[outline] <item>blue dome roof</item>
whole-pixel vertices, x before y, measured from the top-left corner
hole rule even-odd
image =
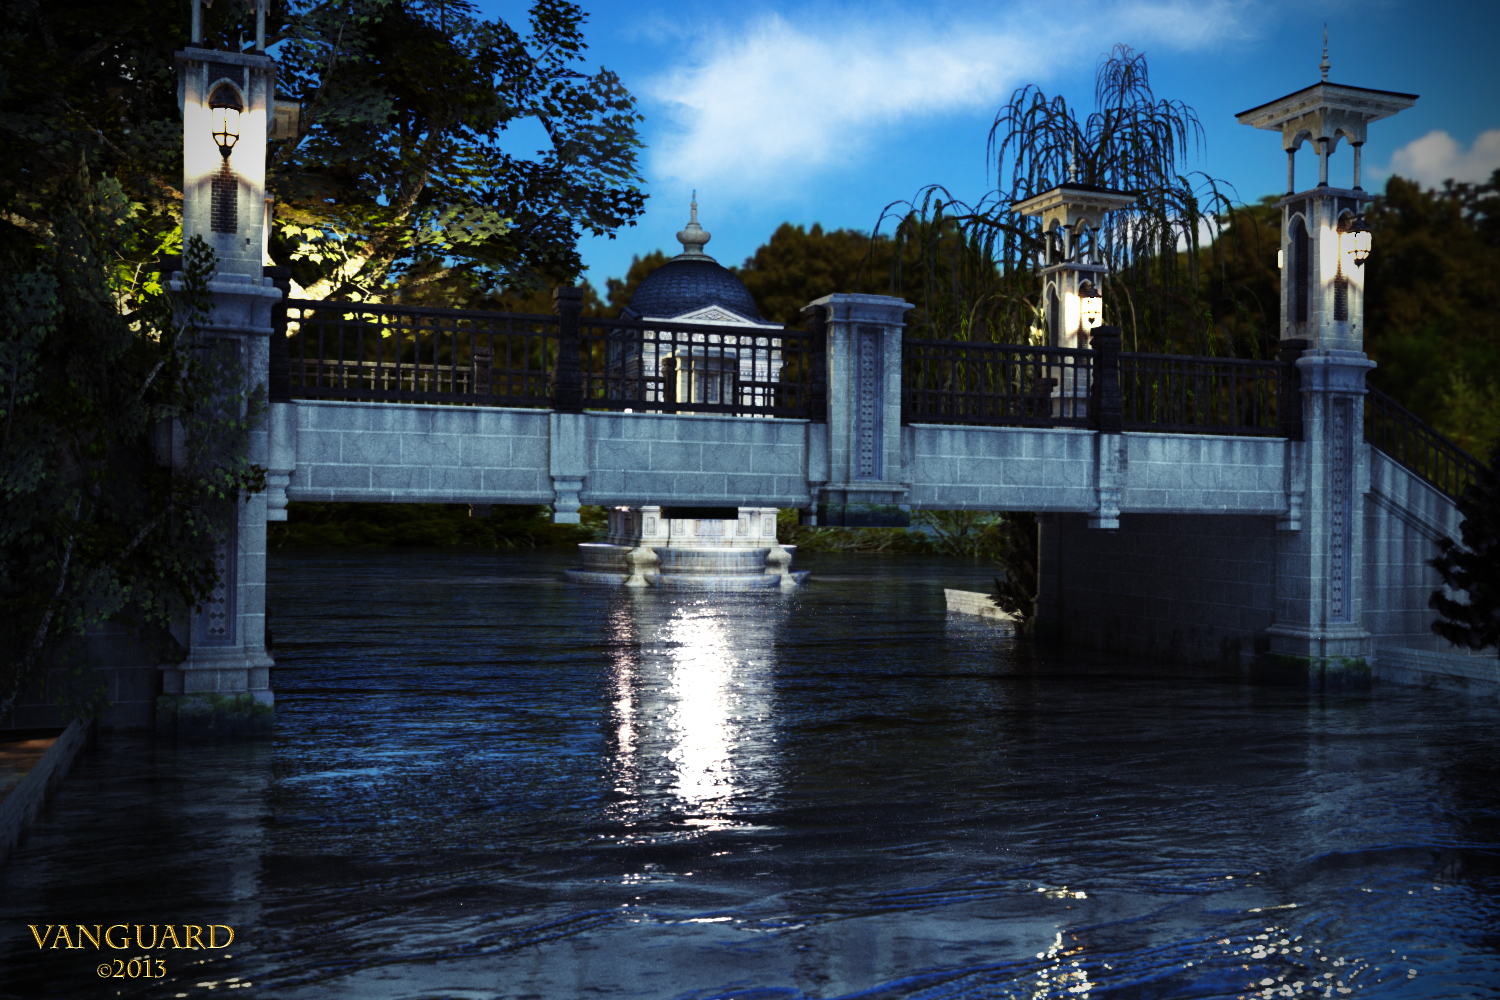
[[[731,272],[706,255],[687,258],[679,257],[669,261],[646,277],[634,292],[623,314],[628,318],[653,317],[660,318],[675,317],[711,305],[717,305],[751,321],[762,322],[755,301],[746,286]]]

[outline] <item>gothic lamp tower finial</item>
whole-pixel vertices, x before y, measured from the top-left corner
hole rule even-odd
[[[1326,83],[1328,80],[1328,74],[1331,65],[1328,56],[1328,37],[1327,26],[1325,22],[1323,36],[1323,48],[1322,59],[1319,65],[1321,72],[1321,80]]]
[[[696,191],[694,190],[692,199],[690,220],[684,230],[678,232],[676,237],[683,247],[683,252],[675,258],[679,260],[688,259],[712,261],[711,257],[704,252],[703,247],[711,240],[711,234],[703,229],[698,222],[697,213]]]

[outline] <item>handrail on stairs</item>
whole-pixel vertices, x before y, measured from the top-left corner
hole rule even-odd
[[[1467,485],[1477,479],[1484,464],[1383,392],[1368,385],[1365,400],[1364,438],[1367,442],[1450,498],[1456,500]]]

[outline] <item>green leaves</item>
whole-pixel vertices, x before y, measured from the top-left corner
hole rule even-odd
[[[0,378],[5,396],[0,425],[0,718],[47,667],[61,663],[70,640],[110,619],[123,622],[170,659],[170,628],[215,584],[213,551],[241,499],[264,487],[264,472],[247,461],[249,430],[264,412],[263,390],[249,390],[237,356],[219,341],[201,339],[197,330],[211,306],[207,288],[214,266],[213,254],[200,239],[184,246],[181,290],[169,296],[155,274],[143,280],[139,253],[173,245],[143,206],[130,200],[115,177],[93,182],[80,167],[43,208],[51,226],[51,240],[0,243]],[[87,684],[67,684],[81,712],[97,706],[98,690]]]
[[[1111,270],[1106,281],[1106,322],[1122,325],[1130,349],[1219,353],[1210,322],[1210,303],[1198,269],[1200,230],[1217,233],[1220,213],[1231,205],[1219,180],[1185,170],[1187,153],[1201,145],[1201,127],[1194,111],[1182,102],[1157,98],[1151,88],[1144,57],[1119,44],[1101,64],[1096,79],[1094,110],[1082,119],[1061,95],[1050,97],[1031,84],[1017,90],[996,115],[987,138],[987,154],[995,163],[997,188],[972,206],[956,200],[939,184],[923,188],[913,200],[888,205],[880,220],[894,222],[894,237],[903,250],[894,261],[904,268],[907,248],[915,249],[923,287],[915,323],[923,336],[1015,342],[1035,341],[1041,312],[1038,256],[1049,240],[1037,219],[1018,217],[1009,210],[1014,203],[1068,181],[1133,192],[1135,205],[1109,214],[1101,232],[1090,235],[1102,263]],[[893,271],[893,287],[904,278]]]
[[[1495,223],[1500,202],[1500,171],[1484,184],[1446,184],[1442,189],[1430,190],[1395,176],[1366,213],[1375,232],[1371,257],[1366,265],[1366,351],[1379,364],[1369,379],[1473,454],[1482,454],[1500,435],[1500,310],[1500,224]]]
[[[278,152],[272,182],[281,228],[272,256],[294,268],[294,278],[312,296],[390,297],[409,275],[430,272],[435,259],[446,273],[479,289],[573,280],[582,268],[575,246],[580,233],[606,234],[633,222],[645,204],[636,169],[638,140],[633,100],[612,72],[581,70],[583,12],[576,4],[547,0],[532,4],[526,35],[500,19],[484,20],[470,4],[352,1],[335,7],[310,4],[295,7],[281,51],[280,96],[302,100],[307,136]],[[536,153],[518,148],[513,131],[526,124],[545,137],[546,147]]]

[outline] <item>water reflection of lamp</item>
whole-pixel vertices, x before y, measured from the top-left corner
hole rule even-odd
[[[732,801],[748,794],[760,800],[774,784],[773,657],[777,624],[784,611],[780,605],[758,600],[695,602],[670,601],[651,594],[623,595],[610,617],[612,636],[620,650],[615,659],[612,771],[616,793],[636,796],[625,809],[644,818],[662,807],[647,801],[667,793],[684,809],[701,814],[686,821],[697,828],[733,825],[736,820],[722,814]]]

